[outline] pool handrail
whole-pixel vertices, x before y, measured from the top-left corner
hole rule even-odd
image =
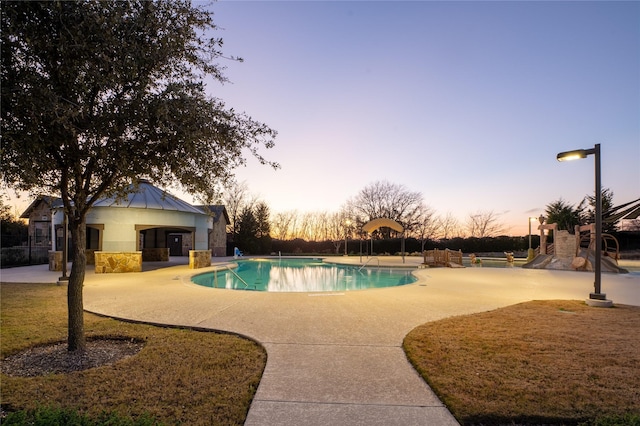
[[[226,268],[237,278],[244,284],[247,289],[249,286],[244,279],[241,278],[229,265],[225,265]]]
[[[378,269],[380,266],[380,262],[378,257],[376,256],[369,258],[366,262],[362,264],[362,265],[358,270],[359,273],[370,261],[374,259],[377,260],[378,264]]]

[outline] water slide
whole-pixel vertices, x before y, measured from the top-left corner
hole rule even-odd
[[[523,268],[536,269],[560,269],[573,270],[572,262],[566,258],[564,262],[552,255],[538,255],[532,260],[522,266]],[[628,273],[626,269],[619,267],[615,261],[610,257],[602,255],[601,258],[601,272]],[[595,265],[595,254],[594,250],[581,248],[577,257],[580,257],[587,260],[591,265]]]
[[[615,260],[614,261],[611,257],[602,255],[601,258],[601,272],[628,273],[629,271],[625,269],[618,266]],[[590,249],[581,248],[580,250],[579,257],[586,258],[593,266],[595,262],[595,254],[594,250]]]

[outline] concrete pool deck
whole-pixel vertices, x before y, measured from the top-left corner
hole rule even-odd
[[[268,293],[206,288],[190,283],[190,277],[211,269],[191,270],[184,264],[128,274],[96,274],[87,270],[84,293],[85,310],[120,318],[156,323],[200,327],[233,332],[255,339],[265,347],[268,355],[267,365],[246,420],[246,425],[334,424],[401,425],[457,425],[456,420],[410,365],[402,349],[403,337],[415,327],[426,322],[453,316],[482,312],[530,300],[557,299],[585,299],[593,288],[593,273],[512,268],[437,268],[419,269],[415,273],[419,280],[415,283],[400,287],[332,293]],[[640,306],[640,276],[627,274],[602,274],[602,289],[614,303]],[[55,282],[60,273],[47,271],[47,265],[0,270],[1,282]],[[380,257],[381,266],[401,266],[402,258]],[[334,262],[360,264],[359,256],[329,258]],[[405,265],[420,263],[421,259],[407,257]],[[215,263],[232,262],[233,258],[212,258]]]

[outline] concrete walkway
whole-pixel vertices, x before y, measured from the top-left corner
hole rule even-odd
[[[192,284],[189,277],[209,269],[189,270],[187,265],[178,265],[134,274],[97,274],[87,272],[84,293],[86,310],[121,318],[158,323],[203,327],[237,333],[258,340],[267,349],[268,359],[263,376],[247,417],[245,425],[359,425],[457,425],[456,421],[407,361],[401,346],[406,334],[419,324],[452,316],[481,312],[531,300],[552,299],[585,299],[593,288],[593,273],[539,270],[484,268],[449,269],[445,268],[422,269],[415,271],[420,281],[402,287],[334,293],[269,293],[205,288]],[[640,276],[603,274],[602,289],[614,303],[640,305]],[[43,266],[1,270],[1,282],[54,282],[59,275]],[[359,263],[359,257],[329,259],[333,261]],[[402,262],[399,258],[381,258],[382,265]],[[408,262],[419,263],[419,258],[407,258]],[[213,259],[221,263],[233,259]]]

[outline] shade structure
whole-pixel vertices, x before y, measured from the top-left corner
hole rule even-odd
[[[632,220],[637,219],[640,215],[640,198],[635,200],[618,206],[611,209],[603,215],[603,221],[609,223],[614,223],[620,220]]]
[[[370,233],[382,227],[387,227],[392,229],[398,232],[403,232],[404,228],[397,222],[393,220],[386,218],[378,218],[371,221],[365,224],[362,228],[365,232]]]

